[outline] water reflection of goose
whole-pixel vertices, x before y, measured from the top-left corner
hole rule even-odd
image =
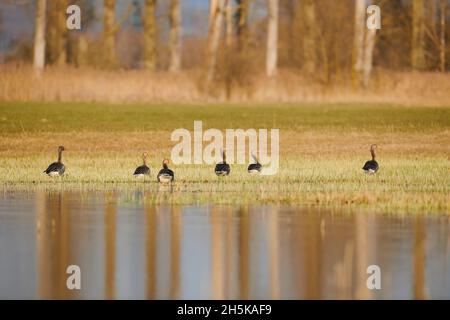
[[[158,182],[164,183],[168,183],[174,181],[174,172],[170,169],[168,167],[169,161],[168,159],[164,159],[163,162],[163,167],[159,172],[157,176]]]
[[[222,163],[220,163],[216,164],[215,169],[215,174],[218,176],[224,176],[229,175],[230,171],[230,167],[226,162],[226,154],[224,149],[222,152],[222,156],[223,160]]]
[[[58,149],[58,158],[57,162],[51,163],[48,167],[44,172],[45,173],[50,176],[54,177],[57,176],[61,176],[63,175],[65,171],[65,167],[63,163],[61,162],[62,158],[62,151],[66,150],[65,149],[64,146],[59,146]]]
[[[376,144],[372,144],[370,150],[372,156],[372,160],[367,161],[362,169],[367,173],[374,174],[379,169],[379,165],[377,161],[375,159],[376,155],[375,154],[375,150],[377,147],[377,145]]]
[[[258,158],[252,153],[252,157],[256,163],[253,163],[248,166],[248,172],[251,174],[257,174],[261,173],[262,167],[262,166],[259,162]]]
[[[140,166],[136,168],[133,174],[136,177],[142,177],[150,175],[150,169],[147,165],[147,159],[148,155],[147,152],[144,152],[142,156],[143,160],[143,165]]]

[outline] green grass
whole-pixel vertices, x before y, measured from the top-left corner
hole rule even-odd
[[[118,132],[147,131],[165,131],[180,127],[192,128],[194,120],[202,120],[205,126],[222,129],[227,128],[273,128],[299,130],[312,129],[336,129],[343,130],[358,129],[376,131],[410,132],[420,130],[437,130],[450,127],[450,108],[413,107],[366,104],[310,104],[298,105],[294,104],[270,105],[161,105],[118,105],[75,103],[3,103],[0,107],[0,134],[17,133],[91,131],[107,132],[111,130]]]
[[[323,105],[319,104],[270,106],[206,105],[135,105],[4,103],[0,107],[0,184],[4,192],[47,190],[78,191],[120,191],[130,194],[145,194],[145,199],[151,203],[202,204],[214,203],[221,204],[237,203],[262,204],[270,203],[296,205],[345,206],[390,212],[415,212],[450,213],[450,180],[449,176],[450,108],[409,107],[388,105]],[[218,179],[213,172],[213,166],[199,165],[173,166],[177,181],[170,187],[162,187],[155,182],[162,158],[170,156],[170,131],[182,127],[192,130],[194,120],[202,120],[205,128],[280,128],[280,172],[274,176],[251,176],[246,173],[246,165],[233,165],[230,177]],[[67,147],[63,160],[67,167],[67,175],[62,179],[52,179],[41,173],[55,157],[56,146],[60,143]],[[380,171],[374,176],[365,175],[360,168],[369,157],[368,146],[372,143],[379,143]],[[140,164],[140,153],[145,150],[150,151],[152,176],[144,181],[134,179],[131,175],[135,167]]]

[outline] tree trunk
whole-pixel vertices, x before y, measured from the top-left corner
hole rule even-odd
[[[445,72],[446,60],[446,46],[445,31],[446,25],[445,21],[446,17],[446,0],[440,0],[440,70],[441,72]]]
[[[362,83],[364,88],[368,87],[370,77],[372,69],[373,55],[373,51],[375,43],[375,41],[376,29],[367,29],[366,32],[365,39],[364,52],[363,75],[363,81]]]
[[[46,43],[45,38],[46,13],[46,0],[38,0],[37,3],[36,13],[35,28],[34,48],[34,52],[33,65],[39,76],[45,65],[45,47]]]
[[[153,72],[156,68],[156,21],[155,17],[156,9],[156,0],[146,0],[145,3],[143,22],[144,42],[144,68]]]
[[[218,0],[210,0],[209,3],[209,24],[210,22],[210,25],[214,18],[216,10],[217,10]],[[211,28],[211,25],[210,26]]]
[[[275,75],[277,70],[277,58],[278,36],[278,0],[268,0],[268,21],[267,42],[266,65],[266,72],[269,77]]]
[[[305,70],[309,75],[313,75],[316,71],[317,63],[317,50],[316,46],[317,44],[316,29],[318,26],[316,22],[316,13],[314,0],[306,0],[304,3],[304,17],[305,21],[304,40],[304,66]]]
[[[217,55],[220,41],[220,37],[222,32],[223,19],[225,6],[225,0],[212,0],[210,3],[211,6],[210,11],[210,23],[208,41],[207,55],[208,67],[206,79],[208,83],[213,80],[216,67],[217,59]]]
[[[180,4],[179,0],[171,0],[170,13],[170,59],[169,72],[178,72],[181,68],[181,23]]]
[[[425,70],[425,38],[424,40],[425,32],[425,16],[424,0],[413,0],[413,20],[412,41],[411,62],[413,70]]]
[[[229,48],[232,44],[233,40],[233,11],[232,0],[226,0],[226,43]]]
[[[355,86],[359,86],[361,82],[361,74],[363,69],[364,61],[364,45],[365,25],[366,5],[365,0],[355,0],[354,32],[353,51],[353,65],[352,76],[353,82]]]
[[[236,12],[237,35],[238,41],[238,47],[242,50],[245,46],[247,41],[248,33],[248,18],[249,4],[249,0],[236,0],[237,5]]]
[[[112,67],[116,66],[117,62],[116,57],[116,53],[115,36],[117,27],[116,24],[115,10],[116,2],[115,0],[104,0],[103,5],[103,42],[103,48],[104,62],[106,67]]]
[[[67,0],[60,0],[56,1],[49,1],[49,14],[47,26],[48,37],[47,40],[48,62],[53,64],[62,65],[66,63],[67,54],[66,51],[67,37],[66,16]]]

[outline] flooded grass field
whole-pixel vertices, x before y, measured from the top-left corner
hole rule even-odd
[[[0,298],[43,299],[316,299],[450,299],[450,148],[450,109],[445,107],[343,104],[229,105],[115,105],[75,103],[3,103],[0,109]],[[219,178],[214,175],[214,164],[169,165],[175,172],[175,182],[169,186],[160,186],[155,180],[163,158],[170,158],[172,148],[171,133],[180,127],[191,131],[195,120],[202,120],[204,128],[280,129],[279,170],[275,176],[249,176],[246,164],[232,164],[230,176]],[[66,147],[62,159],[67,169],[63,178],[50,178],[42,172],[55,158],[58,145]],[[377,143],[377,160],[381,167],[375,175],[366,175],[361,168],[370,157],[369,146]],[[81,271],[81,290],[68,290],[66,284],[69,265],[79,266]],[[149,153],[150,178],[136,180],[132,175],[145,151]],[[382,288],[370,290],[366,284],[373,266],[380,270]]]
[[[40,191],[32,193],[4,193],[0,198],[0,298],[55,299],[275,299],[450,299],[450,216],[436,214],[392,215],[357,211],[346,209],[328,209],[270,205],[201,205],[153,205],[147,200],[151,195],[138,189],[130,192],[86,193],[74,192]],[[81,269],[81,290],[66,290],[67,265],[78,265]],[[381,271],[381,289],[369,290],[366,286],[368,265],[378,265]]]

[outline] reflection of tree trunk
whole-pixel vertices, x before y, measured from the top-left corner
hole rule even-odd
[[[268,17],[267,42],[266,65],[266,72],[269,77],[275,75],[277,68],[277,61],[278,39],[278,0],[268,0]]]
[[[270,291],[271,299],[279,299],[279,250],[278,227],[278,218],[276,210],[272,209],[269,213],[268,230],[269,261],[270,269]]]
[[[226,228],[225,251],[225,261],[226,265],[225,272],[225,282],[226,286],[225,291],[225,298],[229,298],[228,294],[229,295],[232,278],[233,254],[232,256],[233,248],[233,213],[231,208],[227,208],[226,213]]]
[[[156,212],[154,207],[147,205],[146,208],[146,262],[147,287],[147,299],[155,299],[156,297],[156,246],[157,237],[156,218]]]
[[[308,215],[309,225],[306,242],[307,243],[306,262],[306,271],[305,273],[307,289],[307,299],[319,299],[321,295],[320,284],[320,277],[321,259],[320,254],[321,246],[320,223],[320,217],[315,213]]]
[[[46,43],[45,38],[46,13],[46,0],[38,0],[37,3],[35,23],[34,53],[34,57],[33,64],[39,76],[45,65],[45,47]]]
[[[174,72],[178,72],[181,67],[181,20],[180,5],[179,0],[171,0],[170,9],[170,60],[169,71]]]
[[[45,299],[64,299],[70,297],[66,284],[67,277],[66,270],[69,264],[70,242],[70,221],[69,212],[63,195],[61,193],[48,195],[44,193],[38,193],[36,198],[37,204],[37,224],[38,230],[37,235],[38,265],[38,293],[40,298]],[[46,202],[48,196],[49,211],[48,215]]]
[[[171,246],[171,272],[170,295],[170,299],[177,299],[179,294],[179,286],[180,278],[179,280],[180,266],[180,252],[181,230],[181,215],[178,209],[171,207],[171,238],[170,242]]]
[[[116,248],[116,204],[115,200],[114,195],[110,195],[110,199],[106,199],[107,202],[105,206],[105,221],[104,219],[105,227],[105,299],[114,299],[115,295],[115,270]]]
[[[37,254],[38,264],[37,262],[38,292],[38,297],[41,299],[47,299],[52,298],[51,294],[52,290],[53,278],[52,280],[53,271],[51,267],[52,262],[51,245],[51,231],[52,226],[50,217],[47,213],[47,194],[44,192],[38,192],[36,195],[36,219],[37,231],[36,236]]]
[[[239,244],[240,248],[239,261],[239,271],[238,273],[240,277],[240,295],[239,299],[249,299],[249,272],[248,268],[249,252],[249,225],[248,208],[242,208],[240,213],[241,219],[240,223]]]
[[[425,266],[425,250],[426,240],[424,218],[420,216],[416,216],[414,220],[414,237],[413,260],[413,271],[414,295],[414,299],[427,299],[426,291]]]
[[[220,219],[219,214],[216,208],[213,208],[211,212],[212,236],[212,250],[211,254],[212,262],[212,281],[213,299],[224,299],[224,276],[223,267],[224,263],[223,258],[222,242],[223,238],[223,230]]]
[[[424,0],[413,0],[413,17],[412,28],[413,26],[412,35],[412,42],[411,61],[413,70],[425,70],[425,11]]]
[[[368,227],[367,215],[361,214],[355,214],[355,259],[356,257],[355,274],[356,278],[355,279],[356,283],[355,290],[355,299],[370,299],[370,292],[367,286],[367,280],[368,276],[367,272],[368,262],[369,249],[368,232],[369,232]]]

